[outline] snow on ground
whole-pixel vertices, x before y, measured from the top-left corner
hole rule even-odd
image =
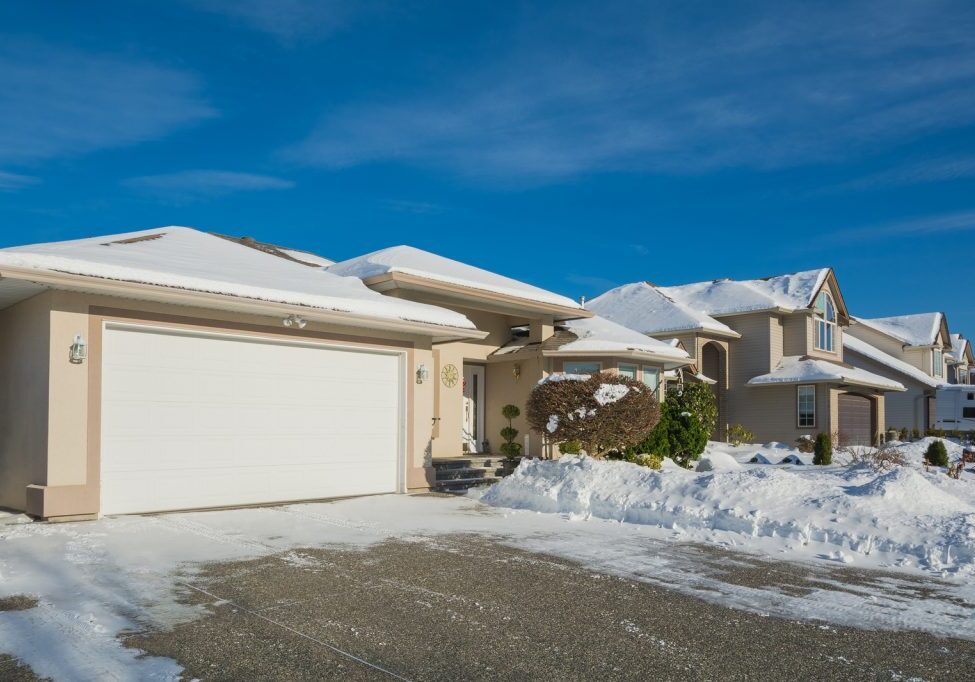
[[[924,470],[923,454],[932,438],[897,445],[909,464],[880,472],[868,466],[809,466],[812,457],[776,443],[763,447],[710,444],[696,472],[670,468],[660,472],[625,462],[601,461],[583,456],[570,456],[555,460],[524,460],[514,474],[486,490],[480,501],[495,506],[571,515],[576,518],[597,518],[673,529],[684,540],[704,542],[724,541],[729,532],[746,548],[757,538],[767,539],[795,557],[833,560],[872,567],[913,569],[944,576],[975,577],[975,476],[967,471],[961,480],[950,479],[942,469]],[[957,458],[962,447],[948,441],[950,457]],[[775,464],[792,457],[805,464]]]
[[[925,474],[919,464],[926,442],[903,446],[913,466],[888,474],[834,467],[748,465],[757,451],[776,462],[796,451],[779,444],[738,447],[712,443],[708,451],[715,470],[696,474],[666,463],[662,474],[620,463],[591,463],[606,472],[582,477],[587,465],[577,457],[555,462],[526,461],[516,475],[484,494],[485,501],[515,503],[523,509],[487,506],[475,498],[392,495],[276,507],[107,518],[92,522],[55,524],[33,523],[21,514],[0,514],[0,598],[27,594],[39,599],[37,608],[0,612],[0,651],[22,659],[40,675],[60,679],[172,679],[180,673],[179,663],[124,647],[119,637],[127,631],[168,627],[203,616],[204,608],[179,603],[184,584],[198,584],[200,563],[272,556],[294,563],[294,549],[309,547],[365,548],[388,539],[437,545],[439,535],[478,534],[517,548],[579,562],[598,573],[618,575],[689,594],[714,603],[787,619],[812,618],[843,625],[887,629],[917,629],[940,635],[975,639],[975,585],[971,584],[972,475],[950,482],[944,474]],[[728,581],[725,569],[736,561],[731,554],[707,555],[695,542],[767,557],[815,561],[812,590],[783,590],[779,585],[751,586]],[[853,583],[837,572],[851,558],[855,567],[896,567],[903,576],[885,575]],[[577,470],[558,476],[558,492],[544,491],[542,472]],[[654,509],[648,502],[647,490],[669,503]],[[611,495],[599,487],[608,480],[622,488]],[[947,583],[915,576],[947,576]],[[961,448],[948,444],[953,456]]]

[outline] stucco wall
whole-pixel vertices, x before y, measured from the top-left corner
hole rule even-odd
[[[30,483],[43,483],[46,473],[46,456],[48,438],[49,354],[50,304],[51,294],[44,293],[0,311],[0,506],[21,511],[26,509],[26,489]]]

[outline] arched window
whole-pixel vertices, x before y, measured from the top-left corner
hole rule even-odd
[[[815,304],[816,336],[816,349],[833,352],[836,334],[836,309],[832,298],[827,292],[823,291],[818,294]]]

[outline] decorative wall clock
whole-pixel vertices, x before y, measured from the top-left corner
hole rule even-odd
[[[459,373],[455,365],[451,364],[447,364],[442,368],[441,375],[441,381],[445,387],[451,388],[457,385],[459,377]]]

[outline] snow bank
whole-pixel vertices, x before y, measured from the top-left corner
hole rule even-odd
[[[975,575],[975,477],[960,480],[908,466],[881,473],[868,467],[782,467],[757,464],[744,466],[728,453],[711,451],[702,462],[702,471],[681,475],[671,471],[655,471],[624,462],[600,461],[583,456],[567,456],[557,460],[524,460],[515,473],[491,487],[480,500],[494,506],[567,514],[575,518],[601,518],[673,529],[693,540],[714,541],[717,533],[730,534],[747,545],[750,538],[773,538],[790,549],[805,548],[810,555],[825,558],[838,551],[853,558],[882,555],[885,564],[968,576]],[[921,443],[907,445],[907,451],[922,450]]]

